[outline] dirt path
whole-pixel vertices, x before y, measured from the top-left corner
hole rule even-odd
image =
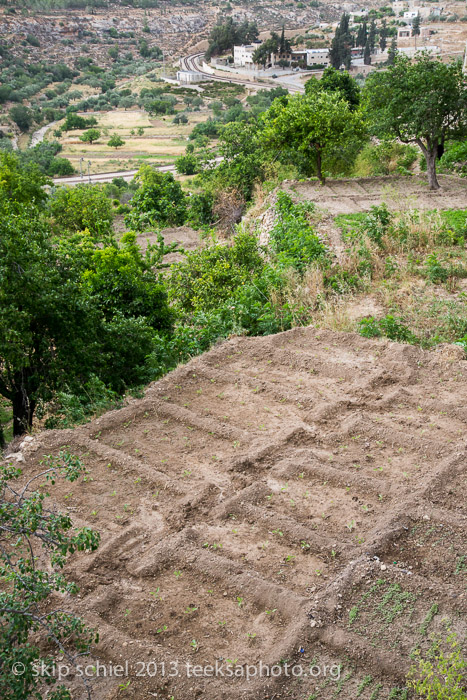
[[[439,178],[441,189],[435,192],[429,190],[425,177],[415,176],[408,178],[384,177],[331,180],[323,187],[316,182],[291,183],[288,188],[306,200],[310,200],[333,215],[354,213],[369,210],[371,206],[378,205],[385,202],[390,209],[397,210],[415,208],[423,210],[434,209],[463,208],[467,207],[467,179],[454,176],[441,175]]]
[[[415,347],[309,328],[263,338],[238,338],[228,341],[151,386],[144,397],[75,430],[47,432],[36,438],[23,466],[26,475],[36,470],[42,454],[56,453],[64,445],[81,456],[89,470],[86,482],[55,489],[58,506],[71,512],[75,522],[100,529],[103,543],[95,556],[78,556],[69,573],[81,584],[78,611],[101,630],[96,656],[103,663],[133,663],[125,698],[256,700],[267,698],[368,700],[406,697],[393,690],[404,686],[410,651],[417,645],[426,652],[430,633],[443,633],[442,619],[447,616],[460,636],[467,607],[464,552],[467,511],[465,503],[467,362],[459,359],[459,348],[431,354]],[[261,662],[279,669],[275,677],[197,677],[187,677],[186,663],[226,666],[228,658],[240,668]],[[173,662],[178,677],[137,677],[134,664],[139,661]],[[97,700],[117,700],[121,679],[103,678],[96,683]],[[285,662],[296,668],[294,675],[285,676]],[[320,669],[310,675],[310,664]]]

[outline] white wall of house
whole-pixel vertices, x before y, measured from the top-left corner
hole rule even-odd
[[[241,45],[239,46],[234,46],[234,65],[240,67],[253,67],[253,55],[255,51],[258,47],[258,45]]]
[[[330,64],[329,53],[329,49],[307,49],[307,66],[319,65],[323,65],[327,66]]]

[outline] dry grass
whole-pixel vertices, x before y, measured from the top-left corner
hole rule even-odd
[[[93,144],[86,144],[78,140],[83,131],[78,130],[66,133],[59,139],[63,149],[62,156],[69,159],[77,171],[79,170],[79,159],[83,157],[92,163],[90,170],[94,173],[137,168],[141,163],[141,158],[149,158],[149,162],[171,163],[180,155],[184,153],[188,136],[195,125],[206,120],[210,113],[206,110],[186,114],[190,121],[186,124],[172,124],[173,114],[153,120],[142,110],[115,110],[94,115],[98,120],[97,128],[102,132],[99,140]],[[125,145],[117,150],[106,145],[112,133],[116,133],[125,141]],[[132,134],[139,128],[144,129],[144,135]]]

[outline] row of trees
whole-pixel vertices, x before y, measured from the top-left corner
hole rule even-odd
[[[393,63],[396,47],[396,38],[394,32],[388,28],[385,17],[382,21],[378,31],[374,18],[372,18],[369,27],[366,21],[361,22],[355,36],[350,27],[350,16],[344,12],[337,28],[331,44],[330,53],[330,60],[331,64],[334,68],[339,69],[343,66],[348,70],[350,68],[352,55],[352,47],[361,48],[363,55],[365,64],[371,64],[371,54],[375,51],[377,40],[377,34],[379,37],[379,46],[383,52],[387,47],[388,37],[392,34],[389,63]]]
[[[208,38],[208,48],[205,55],[207,60],[214,56],[230,50],[236,45],[247,44],[252,42],[258,39],[259,33],[256,22],[249,22],[237,23],[229,16],[222,24],[222,22],[213,27]]]

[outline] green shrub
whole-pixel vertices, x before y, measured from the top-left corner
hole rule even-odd
[[[186,197],[180,184],[175,181],[172,173],[161,173],[148,166],[143,166],[136,177],[142,184],[133,196],[130,202],[132,208],[130,212],[125,218],[126,225],[138,232],[150,227],[167,226],[181,226],[186,221],[187,207]]]
[[[363,337],[372,338],[384,336],[395,341],[413,343],[417,342],[417,338],[414,335],[401,319],[396,319],[393,315],[388,315],[378,320],[371,316],[360,320],[358,323],[358,331]]]
[[[463,655],[461,646],[457,639],[456,634],[448,629],[448,634],[445,640],[438,638],[434,639],[432,645],[424,659],[419,649],[414,653],[419,665],[412,666],[408,676],[408,686],[416,692],[418,697],[430,700],[467,700],[466,683],[467,661]]]
[[[185,260],[172,266],[169,281],[169,298],[177,307],[187,312],[210,311],[214,310],[232,296],[238,288],[247,284],[257,275],[261,272],[265,264],[260,252],[257,239],[248,233],[242,232],[235,236],[232,245],[215,244],[203,249],[188,253]]]
[[[270,246],[275,253],[280,266],[284,267],[291,266],[301,272],[313,261],[326,259],[327,253],[326,247],[317,235],[314,229],[309,222],[308,216],[314,209],[314,205],[310,203],[304,203],[294,204],[289,194],[279,191],[275,208],[278,215],[277,220],[270,233]]]
[[[432,283],[436,284],[447,281],[449,275],[449,271],[447,268],[443,267],[435,253],[430,253],[427,257],[425,264],[425,268],[424,272],[426,276]]]
[[[467,176],[467,141],[461,142],[452,142],[447,144],[446,149],[440,160],[440,166],[448,170],[458,173],[463,176]]]
[[[72,233],[88,229],[93,237],[101,240],[111,235],[114,215],[111,204],[100,185],[78,185],[71,188],[61,187],[56,190],[50,201],[50,207],[58,233],[68,232]]]

